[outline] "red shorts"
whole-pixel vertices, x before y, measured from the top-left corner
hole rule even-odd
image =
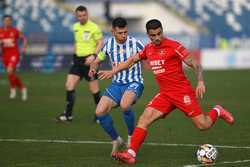
[[[3,63],[5,67],[6,68],[11,67],[15,69],[17,65],[19,62],[19,56],[17,55],[4,55],[3,58]]]
[[[201,114],[203,112],[202,111],[198,102],[195,96],[195,94],[193,90],[187,90],[189,91],[184,91],[181,93],[174,93],[160,92],[148,103],[147,107],[151,107],[157,110],[158,110],[166,115],[168,114],[176,108],[180,109],[181,111],[185,113],[186,116],[190,117],[194,117]]]

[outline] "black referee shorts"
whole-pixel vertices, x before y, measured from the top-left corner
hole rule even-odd
[[[79,76],[81,80],[84,77],[86,81],[92,81],[97,79],[98,78],[96,74],[94,77],[89,77],[88,74],[90,67],[85,65],[85,61],[88,56],[84,57],[78,57],[74,54],[73,58],[73,62],[71,67],[69,71],[69,74],[71,74]]]

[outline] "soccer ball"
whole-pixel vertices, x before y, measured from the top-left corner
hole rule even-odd
[[[217,150],[213,145],[209,144],[204,144],[200,146],[199,147],[196,154],[197,156],[198,161],[203,164],[210,164],[215,162],[218,154]]]

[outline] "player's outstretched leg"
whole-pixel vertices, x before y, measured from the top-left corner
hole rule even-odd
[[[234,123],[234,119],[233,115],[221,106],[220,105],[216,105],[214,108],[216,111],[217,109],[218,115],[220,118],[221,118],[227,123],[231,125]]]
[[[123,162],[123,163],[130,164],[135,164],[136,162],[135,158],[138,151],[145,139],[147,135],[147,130],[137,127],[136,127],[132,136],[131,140],[131,144],[128,150],[126,151],[118,152],[114,155],[116,159],[117,159]]]
[[[136,160],[135,159],[137,154],[147,135],[147,130],[150,125],[156,120],[160,118],[165,114],[151,107],[147,107],[144,111],[142,115],[140,117],[137,126],[134,130],[133,134],[132,134],[130,146],[128,150],[124,152],[117,152],[115,155],[116,158],[124,163],[129,164],[135,164],[136,162]]]

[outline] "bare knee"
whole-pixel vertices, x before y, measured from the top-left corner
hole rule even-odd
[[[206,123],[200,123],[202,122],[195,124],[195,125],[199,130],[203,131],[208,129],[212,126],[211,125]]]
[[[131,107],[130,105],[122,103],[120,103],[120,107],[121,111],[125,112],[126,111]]]
[[[106,104],[102,101],[102,97],[96,108],[95,112],[96,116],[102,116],[109,113],[111,111],[112,107],[112,105],[110,104]]]
[[[67,80],[65,84],[65,89],[68,90],[74,90],[75,88],[76,83],[72,81],[68,80]]]
[[[14,69],[10,67],[8,67],[6,71],[8,73],[6,74],[10,74],[9,75],[14,73]]]
[[[102,109],[98,108],[96,108],[95,114],[97,115],[95,116],[100,116],[105,115],[106,112]]]
[[[192,117],[192,120],[195,126],[200,130],[206,130],[210,128],[213,124],[213,122],[208,117],[203,114],[199,115],[195,117]]]

